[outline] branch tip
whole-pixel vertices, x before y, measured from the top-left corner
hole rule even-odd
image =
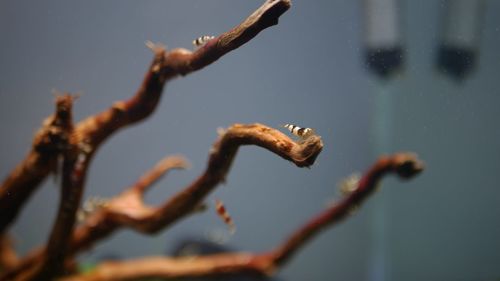
[[[417,155],[413,153],[399,153],[394,156],[395,171],[400,178],[407,179],[416,176],[424,170],[424,163],[420,160],[419,160]]]

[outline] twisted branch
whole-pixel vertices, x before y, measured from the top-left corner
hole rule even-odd
[[[151,277],[169,279],[189,277],[216,276],[240,273],[245,273],[261,275],[271,275],[288,261],[308,241],[324,229],[339,222],[349,214],[354,207],[358,207],[376,188],[383,177],[390,173],[394,173],[404,179],[408,179],[420,173],[423,169],[423,164],[412,153],[399,153],[391,156],[381,157],[365,174],[360,181],[357,188],[339,202],[313,217],[305,224],[296,230],[285,242],[275,249],[263,254],[239,253],[228,253],[195,257],[170,258],[162,257],[153,257],[117,262],[107,262],[99,265],[92,273],[84,275],[76,275],[65,278],[60,281],[113,281],[118,280],[125,281]]]
[[[231,30],[215,38],[194,52],[183,48],[174,49],[169,52],[160,46],[153,46],[155,57],[137,93],[130,100],[117,102],[109,109],[99,114],[88,118],[80,123],[76,129],[84,140],[94,147],[98,145],[118,129],[144,119],[152,113],[158,104],[164,86],[167,81],[180,75],[184,76],[211,64],[227,53],[241,46],[253,38],[264,29],[277,24],[280,16],[290,8],[290,0],[268,0],[240,24]]]
[[[89,162],[99,145],[119,129],[142,120],[150,115],[157,106],[164,86],[167,81],[179,75],[185,75],[191,72],[202,68],[212,63],[222,56],[246,43],[267,27],[277,24],[279,18],[290,6],[290,0],[268,0],[249,17],[239,25],[209,42],[204,46],[193,52],[183,49],[175,49],[169,52],[162,48],[155,48],[155,56],[141,86],[135,95],[128,100],[115,103],[111,108],[93,116],[87,118],[76,125],[72,136],[73,142],[78,148],[74,155],[86,154],[85,160],[78,169],[82,171],[79,181],[83,184]],[[0,203],[7,202],[6,204],[0,204],[5,211],[5,215],[0,220],[0,230],[4,230],[7,225],[14,220],[17,212],[31,193],[46,176],[50,170],[45,157],[54,156],[53,152],[42,156],[35,153],[30,153],[29,157],[17,168],[0,188]],[[2,276],[0,280],[8,280],[14,275],[33,264],[29,261],[39,261],[40,257],[48,253],[43,250],[38,250],[28,256],[20,266]],[[71,201],[74,206],[60,207],[60,212],[68,211],[70,213],[58,214],[58,217],[71,217],[74,222],[74,211],[78,205],[81,196],[76,196]],[[135,218],[118,214],[115,220],[124,225],[128,222],[133,225]],[[112,224],[106,229],[96,232],[104,234],[117,227]],[[160,225],[165,222],[146,223],[139,219],[137,224],[154,225]],[[14,200],[11,196],[16,196],[22,198]],[[159,218],[152,213],[152,217]],[[148,231],[156,231],[152,229]]]
[[[103,209],[76,231],[71,248],[77,251],[107,236],[120,227],[128,227],[144,233],[154,233],[163,229],[194,211],[203,201],[207,194],[215,188],[219,183],[224,181],[240,145],[256,145],[267,149],[294,163],[300,167],[312,165],[323,146],[319,136],[314,136],[299,145],[280,132],[261,124],[242,125],[237,123],[226,130],[212,147],[206,170],[195,181],[161,205],[157,207],[146,206],[142,201],[143,188],[133,187],[126,191],[109,203],[108,207]]]
[[[61,198],[59,202],[59,208],[56,220],[53,227],[48,241],[46,254],[42,256],[41,262],[33,269],[24,273],[16,280],[32,280],[49,281],[54,276],[59,274],[63,267],[69,240],[70,240],[75,220],[76,211],[79,205],[83,189],[88,159],[86,154],[80,152],[78,145],[74,143],[72,117],[72,104],[74,97],[67,94],[58,99],[64,101],[66,108],[66,116],[67,118],[62,135],[71,136],[62,140],[60,155],[63,161],[62,168]]]
[[[143,195],[147,188],[170,168],[186,166],[184,160],[176,157],[177,162],[166,162],[156,167],[132,187],[113,199],[107,206],[94,214],[81,226],[74,230],[75,214],[80,201],[90,160],[100,144],[119,129],[143,120],[155,110],[167,81],[179,75],[185,75],[209,65],[225,54],[249,41],[265,28],[277,24],[278,19],[290,6],[290,0],[267,0],[263,5],[238,26],[210,41],[201,48],[193,52],[185,49],[175,49],[169,52],[163,48],[154,46],[155,57],[137,93],[128,100],[115,103],[111,108],[82,121],[73,129],[71,121],[71,110],[72,98],[67,95],[58,99],[56,113],[46,121],[34,140],[33,148],[26,159],[13,171],[0,187],[0,205],[3,212],[0,221],[0,234],[4,233],[36,186],[56,167],[58,158],[63,156],[63,168],[62,193],[57,218],[46,246],[34,252],[17,265],[13,262],[8,267],[14,267],[0,280],[50,280],[61,273],[65,262],[69,262],[75,254],[124,226],[145,233],[155,233],[193,212],[219,183],[224,181],[239,147],[243,145],[258,145],[301,167],[312,165],[323,147],[320,136],[313,136],[300,143],[295,143],[280,132],[260,124],[244,125],[234,125],[221,135],[211,150],[206,171],[186,188],[158,207],[146,206],[143,201]],[[362,203],[385,174],[393,172],[404,178],[409,178],[420,172],[423,166],[413,154],[397,154],[390,157],[383,157],[364,175],[357,188],[340,202],[324,211],[301,227],[277,249],[262,254],[232,253],[190,258],[168,258],[156,257],[123,262],[101,264],[91,275],[69,277],[63,280],[131,280],[147,277],[172,278],[194,276],[210,276],[247,272],[262,275],[269,275],[286,263],[304,244],[328,226],[345,218],[352,208]]]
[[[204,46],[193,52],[185,49],[175,49],[169,52],[160,47],[154,48],[155,54],[153,61],[143,80],[142,84],[134,96],[127,100],[117,102],[110,108],[100,113],[87,118],[76,125],[74,131],[75,143],[81,144],[90,159],[101,143],[119,129],[143,120],[153,113],[159,101],[166,82],[179,75],[185,75],[202,68],[214,62],[222,56],[246,43],[263,30],[278,23],[278,19],[290,6],[290,0],[268,0],[238,26],[210,41]],[[4,232],[17,215],[19,210],[35,189],[50,172],[56,157],[52,150],[43,148],[44,146],[53,147],[50,143],[41,147],[39,143],[46,144],[42,140],[51,136],[51,131],[57,129],[57,125],[52,124],[54,119],[52,116],[34,140],[33,148],[24,161],[14,169],[0,187],[0,210],[2,214],[0,218],[0,233]]]
[[[173,169],[180,169],[187,168],[189,165],[183,157],[179,156],[174,156],[170,157],[166,157],[154,166],[151,170],[146,173],[134,184],[125,192],[111,200],[110,204],[115,208],[121,208],[125,211],[131,208],[144,208],[142,201],[142,197],[147,188],[155,183],[165,175],[169,171]],[[50,252],[46,246],[33,251],[14,266],[9,267],[10,270],[3,274],[0,280],[11,280],[20,275],[19,279],[28,278],[22,276],[31,276],[40,271],[41,265],[46,257]],[[75,231],[77,237],[82,233],[87,233],[91,229],[95,231],[106,227],[107,221],[105,214],[104,209],[99,209],[85,220],[84,224],[78,227],[73,232],[72,241],[66,241],[66,245],[69,244],[66,254],[69,259],[76,251],[74,244]],[[76,248],[81,250],[89,245],[82,245]]]
[[[378,185],[382,178],[390,173],[395,173],[400,179],[409,179],[420,173],[424,167],[422,162],[412,153],[398,153],[393,155],[380,157],[364,175],[359,182],[357,188],[339,202],[331,206],[321,213],[310,220],[302,227],[289,237],[286,242],[275,250],[273,254],[274,263],[277,265],[282,265],[304,244],[328,226],[336,223],[347,217],[353,210],[358,208],[368,196],[372,194]]]
[[[146,206],[142,200],[145,189],[140,181],[110,201],[105,208],[99,210],[85,221],[83,225],[77,228],[73,235],[68,255],[76,253],[89,247],[96,242],[108,236],[121,227],[127,227],[143,233],[154,233],[163,229],[193,212],[202,203],[207,194],[215,188],[219,183],[224,181],[239,147],[243,145],[254,145],[262,147],[301,167],[311,166],[322,149],[323,145],[320,136],[313,136],[301,143],[297,143],[279,131],[260,124],[247,125],[237,124],[228,128],[213,145],[205,172],[192,183],[158,207]],[[7,280],[16,273],[37,264],[45,250],[38,250],[29,256],[14,270],[3,276],[3,280]],[[174,158],[171,163],[177,163],[178,167],[185,165],[182,159]],[[150,174],[159,174],[154,169]],[[146,176],[142,179],[150,178]]]
[[[35,135],[31,150],[26,157],[10,174],[0,186],[0,234],[3,234],[7,228],[13,221],[19,212],[21,208],[35,189],[44,179],[51,172],[57,172],[58,159],[68,143],[70,136],[68,132],[72,125],[71,114],[71,109],[74,98],[66,94],[61,96],[56,97],[56,105],[54,114],[44,120],[42,126]]]

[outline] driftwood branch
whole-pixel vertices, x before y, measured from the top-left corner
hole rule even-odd
[[[163,159],[149,171],[142,176],[139,180],[122,194],[112,199],[110,203],[116,208],[123,208],[124,212],[130,209],[139,208],[146,208],[142,202],[142,196],[149,186],[155,183],[170,170],[175,169],[187,168],[189,165],[183,157],[177,156],[167,157]],[[1,280],[11,280],[19,275],[19,279],[27,278],[27,276],[32,276],[37,272],[41,270],[40,266],[49,254],[48,247],[43,247],[35,250],[15,265],[10,267],[8,271],[2,275]],[[67,254],[67,258],[71,258],[75,251],[82,250],[88,247],[91,241],[86,241],[87,244],[75,243],[80,240],[75,238],[93,231],[103,231],[107,226],[107,213],[102,209],[98,209],[90,216],[73,232],[72,241],[65,241],[70,245]],[[94,238],[99,237],[95,234]]]
[[[361,204],[376,188],[383,177],[391,172],[404,179],[412,178],[423,170],[423,164],[412,153],[400,153],[394,155],[380,158],[364,175],[355,189],[342,200],[316,215],[299,228],[282,244],[273,250],[262,254],[240,253],[228,253],[195,257],[170,258],[164,257],[151,257],[126,261],[108,262],[102,264],[89,274],[72,276],[62,279],[62,281],[94,281],[137,280],[142,278],[155,277],[167,279],[207,276],[216,276],[240,273],[245,273],[261,275],[271,275],[288,261],[309,240],[326,228],[339,222]]]
[[[106,207],[99,210],[85,221],[83,225],[77,228],[70,243],[69,254],[74,254],[89,247],[96,242],[108,236],[116,230],[123,227],[131,228],[144,233],[154,233],[168,226],[196,210],[202,203],[207,194],[211,191],[220,183],[224,181],[239,147],[243,145],[254,145],[262,147],[301,167],[311,166],[322,149],[323,145],[320,136],[312,136],[301,143],[297,143],[279,131],[260,124],[247,125],[237,124],[230,127],[222,133],[212,147],[209,157],[207,168],[195,181],[161,205],[157,207],[148,206],[142,201],[143,193],[146,189],[141,180],[108,203]],[[17,273],[37,264],[44,255],[45,250],[39,249],[24,259],[16,269],[3,276],[3,280],[7,280]],[[177,167],[181,167],[185,165],[184,161],[179,158],[173,158],[170,163],[176,163]],[[142,179],[150,178],[151,174],[160,174],[154,170]]]
[[[56,98],[56,112],[44,122],[42,127],[34,138],[32,148],[27,157],[8,176],[0,186],[0,267],[2,273],[0,280],[30,281],[35,280],[48,281],[58,277],[65,281],[96,281],[133,280],[150,277],[157,277],[165,279],[247,273],[259,275],[271,275],[293,257],[300,248],[326,228],[339,222],[349,214],[369,196],[383,177],[389,173],[394,173],[403,178],[410,178],[422,171],[423,165],[413,154],[402,153],[380,158],[365,174],[353,190],[340,201],[310,219],[279,246],[265,253],[231,253],[183,258],[154,257],[118,262],[105,262],[88,275],[61,276],[74,273],[63,269],[74,268],[76,255],[121,228],[130,228],[143,233],[152,234],[164,229],[197,210],[211,191],[224,181],[240,146],[245,145],[255,145],[264,148],[293,163],[299,167],[307,167],[313,164],[323,147],[321,137],[314,135],[296,142],[280,132],[261,124],[236,124],[221,132],[210,151],[207,167],[203,173],[189,185],[159,206],[150,206],[144,203],[143,197],[148,188],[170,169],[187,167],[187,163],[182,157],[171,157],[163,160],[136,183],[95,211],[80,225],[75,228],[75,216],[82,197],[87,170],[94,154],[102,143],[120,129],[143,120],[152,114],[158,105],[166,82],[178,76],[183,76],[211,64],[227,53],[243,45],[263,30],[278,23],[278,19],[290,6],[290,0],[267,0],[261,7],[235,28],[212,39],[196,50],[176,49],[169,51],[157,45],[147,44],[154,50],[154,58],[139,89],[130,99],[118,102],[102,112],[87,118],[73,126],[71,110],[74,98],[67,94]],[[61,196],[57,216],[46,245],[32,252],[22,259],[18,259],[5,233],[30,195],[49,173],[58,171],[58,165],[62,160]]]
[[[134,186],[111,201],[108,206],[97,213],[82,226],[77,229],[72,244],[72,248],[75,252],[87,247],[96,241],[107,236],[117,229],[123,227],[128,227],[144,233],[154,233],[165,228],[194,211],[202,204],[205,197],[211,191],[220,183],[224,181],[240,145],[256,145],[267,149],[294,163],[298,166],[307,166],[312,165],[315,159],[320,152],[323,145],[319,136],[313,136],[303,143],[298,144],[285,135],[278,131],[260,124],[234,125],[229,128],[220,136],[218,141],[212,147],[206,170],[191,184],[169,199],[163,204],[157,207],[147,206],[141,201],[144,189]]]
[[[75,221],[75,216],[83,190],[85,175],[87,164],[87,155],[81,151],[74,142],[72,118],[72,104],[74,97],[67,94],[57,99],[64,101],[66,112],[65,117],[67,118],[61,134],[68,137],[63,139],[59,153],[62,160],[62,172],[61,195],[57,216],[48,241],[46,253],[36,267],[29,271],[24,272],[17,280],[52,280],[52,277],[60,273],[63,267],[68,243],[70,239]]]
[[[74,142],[80,144],[90,159],[101,143],[119,129],[143,120],[154,112],[162,94],[164,86],[167,81],[180,75],[185,75],[202,68],[214,62],[222,56],[246,43],[263,30],[278,23],[278,19],[290,6],[290,0],[268,0],[238,26],[210,41],[204,46],[193,52],[186,49],[176,49],[168,51],[160,47],[154,48],[155,54],[153,61],[144,78],[142,84],[134,96],[127,100],[117,102],[110,108],[100,113],[87,118],[76,125],[74,131]],[[50,142],[47,144],[41,140],[52,137],[52,131],[57,129],[57,124],[52,124],[55,117],[50,117],[35,139],[32,150],[23,162],[14,169],[0,187],[0,206],[2,213],[0,220],[0,234],[4,231],[16,217],[20,209],[32,193],[50,172],[55,158]]]
[[[58,248],[51,254],[46,250],[40,250],[24,259],[29,260],[34,256],[43,257],[32,271],[23,272],[20,280],[48,279],[59,270],[66,254],[67,246],[62,246],[68,236],[72,232],[76,209],[79,204],[88,166],[99,145],[119,129],[145,119],[155,110],[167,81],[179,75],[184,75],[209,65],[225,54],[243,45],[267,27],[277,24],[279,18],[290,6],[290,0],[268,0],[242,23],[230,31],[222,34],[194,52],[184,49],[176,49],[169,51],[159,47],[154,47],[155,55],[152,63],[146,74],[141,86],[132,98],[115,103],[112,107],[98,114],[91,116],[77,124],[71,134],[71,149],[63,148],[72,155],[65,155],[62,195],[56,222],[46,249]],[[67,118],[62,109],[46,121],[41,131],[35,138],[32,150],[24,161],[11,173],[0,187],[0,203],[2,214],[0,221],[0,233],[4,232],[17,215],[19,210],[36,188],[56,165],[61,152],[53,149],[61,150],[58,139],[68,137],[58,132],[65,123],[61,118]],[[13,272],[20,273],[18,268],[4,274],[0,280],[10,280]],[[123,224],[122,220],[129,221],[130,217],[124,216],[117,219]],[[144,231],[153,231],[148,229],[150,224],[146,223]],[[143,221],[134,227],[141,229]],[[21,265],[28,264],[22,261]],[[63,144],[67,143],[65,138]]]
[[[298,249],[315,235],[328,226],[336,223],[347,217],[353,210],[358,208],[365,199],[374,192],[382,178],[391,173],[396,174],[399,178],[408,179],[420,173],[424,167],[422,162],[412,153],[400,153],[389,156],[381,156],[364,175],[360,180],[357,187],[347,196],[312,219],[288,238],[284,244],[275,250],[273,254],[276,264],[280,265],[287,261],[295,252]]]
[[[117,102],[113,107],[97,115],[90,117],[79,124],[76,129],[82,137],[91,147],[95,147],[120,128],[142,120],[153,112],[157,105],[166,82],[180,75],[184,76],[211,64],[227,53],[241,46],[253,38],[264,29],[277,24],[279,17],[290,8],[290,0],[267,0],[261,7],[240,24],[231,30],[222,34],[195,51],[180,48],[169,51],[159,46],[154,46],[155,57],[137,93],[129,100]]]
[[[23,205],[35,189],[44,179],[51,172],[57,172],[58,159],[69,141],[70,136],[68,132],[69,127],[72,126],[71,113],[73,98],[67,94],[56,97],[56,106],[55,113],[49,117],[44,121],[42,126],[35,135],[31,150],[23,161],[10,174],[4,181],[0,187],[0,234],[5,232],[6,228],[12,223]]]

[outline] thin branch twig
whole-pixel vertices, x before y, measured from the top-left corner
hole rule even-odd
[[[290,260],[305,243],[326,228],[339,222],[349,214],[354,207],[358,207],[374,190],[385,175],[393,173],[404,179],[408,179],[420,173],[423,169],[423,164],[412,153],[399,153],[391,156],[381,157],[365,174],[359,183],[358,187],[339,202],[313,217],[297,230],[282,244],[274,250],[262,254],[240,253],[227,253],[195,257],[170,258],[164,257],[153,257],[124,261],[102,263],[90,274],[70,276],[59,281],[126,281],[152,277],[171,279],[188,277],[217,276],[240,273],[245,273],[261,275],[271,275]]]
[[[158,181],[169,171],[175,169],[186,169],[190,167],[189,163],[184,157],[180,156],[170,156],[166,157],[157,163],[151,170],[146,173],[130,188],[131,192],[138,193],[141,197],[146,191],[150,187]]]

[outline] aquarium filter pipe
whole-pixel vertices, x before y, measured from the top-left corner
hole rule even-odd
[[[363,40],[365,45],[364,49],[365,55],[365,61],[368,69],[374,72],[382,78],[388,78],[402,68],[403,62],[403,49],[402,36],[400,30],[400,4],[398,0],[363,0]]]
[[[475,67],[479,49],[480,33],[484,9],[485,0],[446,0],[445,11],[443,22],[443,26],[438,53],[437,58],[437,68],[444,73],[459,80],[463,79],[472,72]]]

